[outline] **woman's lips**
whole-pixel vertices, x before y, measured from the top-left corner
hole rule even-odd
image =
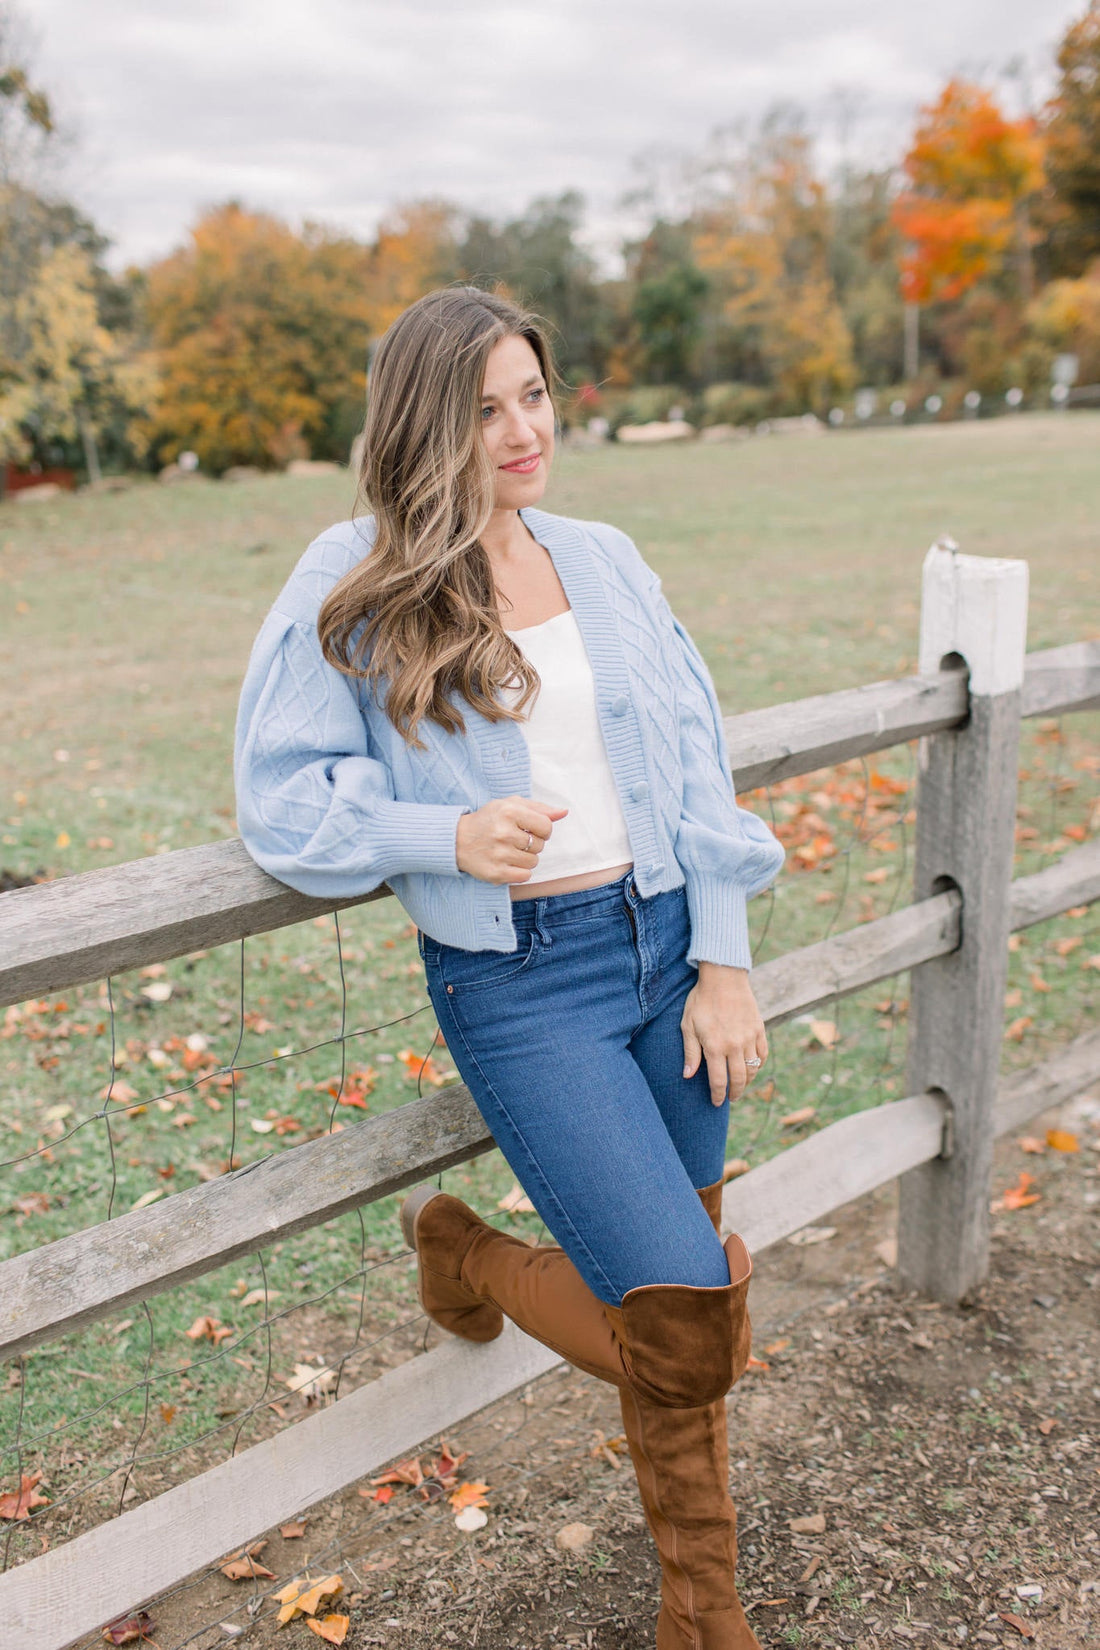
[[[502,469],[515,473],[527,474],[536,469],[541,459],[539,452],[528,457],[502,466]]]

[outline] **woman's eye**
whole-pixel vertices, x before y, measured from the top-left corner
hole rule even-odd
[[[492,414],[494,410],[492,406],[483,406],[481,410],[481,414],[483,421],[486,421]]]
[[[545,389],[540,387],[532,390],[530,393],[530,399],[540,400],[545,396]]]

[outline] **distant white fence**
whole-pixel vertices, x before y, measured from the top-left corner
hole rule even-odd
[[[728,1185],[723,1218],[756,1253],[857,1196],[900,1176],[898,1269],[913,1284],[941,1301],[959,1301],[987,1272],[993,1140],[1100,1077],[1100,1031],[1081,1036],[1056,1055],[998,1085],[1008,934],[1100,897],[1100,841],[1078,848],[1041,873],[1012,881],[1020,718],[1100,708],[1100,643],[1073,644],[1026,656],[1027,563],[968,557],[935,546],[925,560],[919,673],[725,719],[736,787],[742,791],[920,738],[913,904],[755,968],[752,986],[766,1022],[772,1025],[904,970],[912,970],[907,1097],[842,1119]],[[465,1418],[559,1364],[557,1357],[512,1327],[487,1347],[451,1340],[205,1473],[0,1576],[0,1618],[6,1650],[57,1650]],[[0,1266],[0,1356],[10,1357],[489,1150],[493,1144],[466,1088],[458,1085],[17,1257]],[[0,1006],[305,920],[335,909],[275,883],[234,840],[156,857],[0,895]]]

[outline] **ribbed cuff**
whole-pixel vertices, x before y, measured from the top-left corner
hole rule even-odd
[[[752,964],[747,916],[747,896],[744,887],[712,878],[702,879],[685,872],[691,932],[687,961],[697,966],[701,961],[751,970]]]
[[[459,805],[425,804],[395,801],[387,804],[383,816],[371,821],[370,831],[373,854],[382,877],[404,873],[424,873],[457,876],[461,874],[457,861],[457,821],[469,808]]]

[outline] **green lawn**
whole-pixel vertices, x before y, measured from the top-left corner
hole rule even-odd
[[[722,702],[731,713],[915,670],[922,555],[942,532],[973,553],[1026,557],[1031,569],[1030,649],[1100,635],[1100,416],[1086,414],[654,449],[562,453],[547,506],[566,514],[614,520],[633,535],[712,667]],[[0,737],[0,871],[58,876],[232,834],[231,738],[237,691],[251,642],[269,603],[311,536],[352,511],[353,485],[343,478],[136,486],[128,493],[0,508],[0,622],[9,696]],[[410,923],[390,898],[340,916],[344,987],[332,918],[115,978],[111,987],[86,987],[12,1013],[0,1027],[0,1160],[0,1235],[0,1254],[12,1254],[216,1175],[231,1156],[246,1162],[329,1128],[341,1022],[357,1033],[347,1057],[371,1113],[399,1104],[418,1091],[401,1054],[426,1055],[436,1033]],[[332,1359],[355,1340],[363,1271],[374,1266],[360,1346],[412,1314],[401,1247],[391,1202],[193,1283],[28,1358],[20,1436],[24,1462],[53,1462],[53,1494],[74,1477],[56,1451],[84,1453],[83,1481],[142,1437],[141,1453],[224,1450],[239,1425],[272,1426],[270,1411],[247,1415],[306,1352]],[[750,908],[757,962],[907,903],[910,892],[915,750],[905,748],[789,782],[745,799],[784,834],[789,870]],[[768,1075],[736,1110],[729,1150],[755,1163],[834,1118],[903,1093],[907,980],[900,976],[829,1009],[773,1031]],[[1018,875],[1036,868],[1099,827],[1097,715],[1027,726],[1021,756]],[[1083,1028],[1097,973],[1083,964],[1100,949],[1094,913],[1033,928],[1011,955],[1005,1064],[1028,1063]],[[447,1183],[490,1212],[512,1179],[495,1155],[448,1176]],[[100,1118],[114,1043],[116,1076],[132,1090],[128,1111]],[[222,1346],[188,1340],[183,1331],[203,1313],[234,1330]],[[14,1437],[21,1388],[3,1389],[0,1440]],[[274,1324],[244,1302],[266,1276]],[[229,1064],[245,1069],[234,1090],[216,1074]],[[12,1453],[0,1459],[1,1489],[15,1468]],[[355,1122],[365,1111],[336,1106],[340,1121]],[[530,1218],[497,1216],[534,1233]],[[803,1125],[781,1119],[812,1107]]]

